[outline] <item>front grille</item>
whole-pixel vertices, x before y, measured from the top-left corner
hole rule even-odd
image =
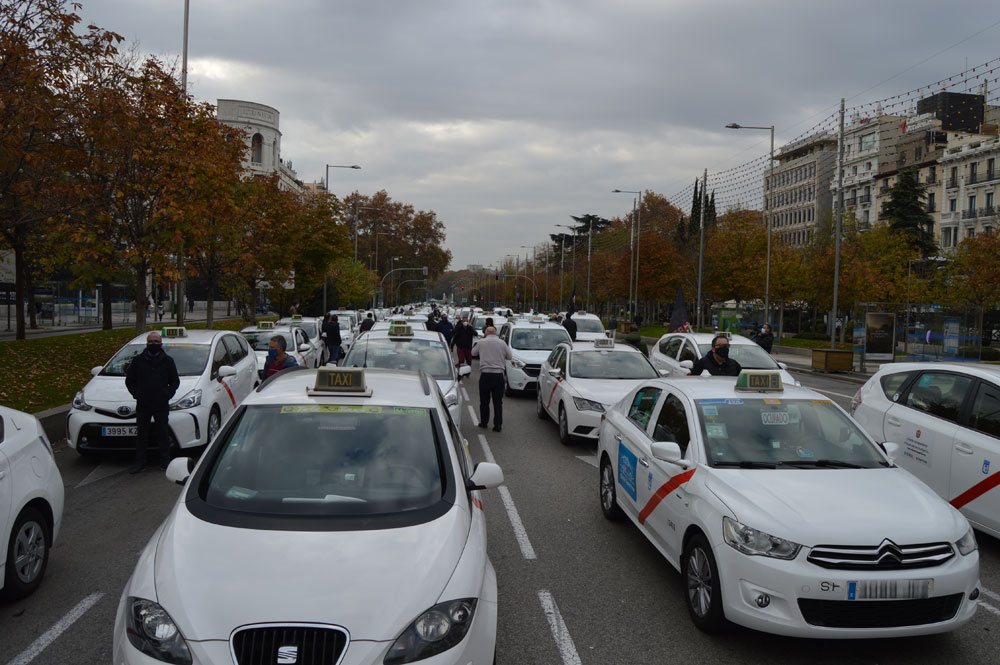
[[[134,408],[126,415],[119,414],[115,411],[103,409],[95,407],[95,412],[103,416],[125,420],[133,420],[137,417]]]
[[[936,543],[909,545],[898,545],[887,539],[877,546],[854,546],[820,545],[813,548],[806,559],[812,563],[828,569],[851,570],[892,570],[929,567],[940,565],[954,557],[954,551],[948,543]]]
[[[232,655],[236,665],[276,665],[285,663],[299,665],[337,665],[348,645],[348,635],[344,629],[331,626],[303,624],[281,624],[252,626],[240,629],[231,638]]]
[[[811,625],[834,628],[886,628],[925,625],[950,620],[956,615],[964,595],[962,593],[925,599],[877,601],[834,601],[814,599],[798,599],[798,605],[805,621]]]
[[[539,376],[541,367],[542,365],[528,364],[524,366],[524,371],[528,376],[535,377]]]

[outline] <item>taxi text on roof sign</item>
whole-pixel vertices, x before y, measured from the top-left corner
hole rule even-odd
[[[389,332],[389,336],[413,336],[413,328],[407,323],[394,321],[390,323]]]
[[[187,337],[186,328],[181,326],[169,326],[163,328],[161,332],[162,337],[167,338],[178,338]]]
[[[301,321],[303,317],[301,316],[303,315],[296,314],[291,316],[291,320],[294,321]]]
[[[328,393],[367,393],[367,388],[363,368],[330,367],[332,368],[321,368],[317,370],[313,391]]]
[[[783,391],[783,387],[781,379],[780,372],[776,370],[752,370],[746,369],[741,371],[737,379],[735,390],[747,392],[779,392]]]
[[[275,321],[262,321],[257,323],[257,328],[261,330],[269,330],[275,328]]]
[[[614,348],[614,340],[611,338],[604,337],[602,338],[598,338],[594,340],[594,346],[599,349],[606,348]]]

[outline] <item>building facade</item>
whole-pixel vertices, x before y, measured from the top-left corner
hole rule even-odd
[[[940,161],[943,175],[939,190],[944,206],[937,231],[937,240],[943,252],[948,252],[963,240],[981,233],[992,233],[1000,223],[997,212],[997,197],[1000,192],[1000,138],[996,135],[972,134],[949,134],[949,141]]]
[[[835,169],[837,140],[835,136],[827,134],[817,134],[783,146],[775,157],[773,176],[770,171],[764,176],[764,193],[765,221],[770,224],[772,235],[779,242],[794,246],[805,246],[813,236],[819,215],[831,209],[831,196],[829,183]]]
[[[895,167],[896,141],[900,134],[900,125],[905,121],[903,116],[885,115],[878,110],[874,117],[854,117],[844,131],[843,183],[844,209],[846,213],[852,213],[862,229],[871,227],[877,218],[877,174]],[[833,206],[837,205],[839,193],[836,172],[830,183]]]
[[[281,133],[279,129],[279,112],[275,108],[262,104],[242,100],[220,99],[217,103],[217,118],[220,123],[243,131],[246,144],[243,167],[251,175],[278,175],[280,189],[302,192],[302,184],[293,168],[290,161],[286,163],[280,156]]]
[[[944,155],[948,139],[948,133],[943,130],[943,121],[932,113],[924,113],[907,119],[905,124],[901,124],[899,135],[894,142],[895,154],[889,154],[883,170],[877,174],[877,185],[878,219],[884,220],[883,206],[889,201],[889,193],[901,173],[914,170],[919,183],[925,185],[925,208],[934,220],[934,229],[938,227],[941,215],[940,176],[939,160]]]

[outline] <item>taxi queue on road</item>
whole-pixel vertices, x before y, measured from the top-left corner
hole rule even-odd
[[[114,635],[115,663],[311,662],[374,663],[487,663],[496,657],[496,579],[486,551],[481,491],[501,485],[504,474],[496,464],[474,464],[461,428],[461,380],[472,368],[455,366],[443,334],[426,330],[427,310],[414,305],[397,318],[373,311],[378,323],[366,333],[357,327],[364,314],[337,311],[350,349],[339,367],[331,363],[316,321],[295,317],[233,333],[164,328],[164,346],[177,362],[182,384],[170,406],[169,429],[174,452],[201,451],[200,457],[176,456],[165,475],[183,488],[175,506],[142,553],[119,602]],[[560,442],[596,441],[599,463],[594,495],[605,518],[629,520],[683,577],[684,599],[695,626],[714,633],[730,622],[776,634],[831,638],[887,637],[952,631],[972,620],[980,591],[977,543],[971,526],[999,534],[991,490],[999,482],[988,460],[999,448],[1000,372],[939,365],[887,366],[858,391],[849,414],[815,391],[800,386],[781,365],[732,338],[749,365],[736,377],[685,376],[684,370],[711,345],[710,335],[664,335],[647,358],[583,315],[589,339],[573,341],[562,326],[544,317],[471,309],[461,311],[481,336],[488,316],[513,352],[503,374],[508,394],[533,393],[539,418],[555,420]],[[35,417],[0,409],[0,504],[13,506],[0,520],[5,593],[23,596],[39,584],[61,521],[62,490],[53,461],[37,482],[9,485],[27,452],[51,461],[51,448]],[[134,404],[123,391],[123,373],[144,342],[142,335],[118,351],[74,399],[67,421],[69,446],[90,455],[136,445]],[[266,379],[259,374],[261,341],[280,334],[301,363]],[[981,470],[981,479],[944,460],[951,454]],[[337,552],[337,567],[329,566],[328,552]],[[404,571],[420,569],[420,584]]]

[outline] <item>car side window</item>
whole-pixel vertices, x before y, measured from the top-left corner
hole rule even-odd
[[[247,342],[245,338],[241,335],[234,336],[240,346],[242,353],[244,357],[249,355],[249,347]]]
[[[686,452],[690,439],[689,429],[686,412],[683,404],[679,398],[672,394],[667,394],[659,413],[654,430],[653,441],[672,441],[679,444],[682,455]]]
[[[566,375],[568,354],[565,348],[561,348],[559,354],[557,358],[557,366],[562,372],[564,377]]]
[[[665,355],[671,358],[676,358],[677,352],[684,339],[680,337],[672,337],[661,342],[660,352]]]
[[[653,410],[661,393],[661,389],[653,387],[645,387],[636,392],[628,413],[628,418],[640,428],[646,430]]]
[[[556,361],[557,357],[562,350],[559,346],[551,351],[550,355],[547,357],[546,361],[553,369],[556,365]]]
[[[241,347],[234,335],[225,335],[222,339],[229,353],[231,360],[235,364],[241,361],[245,356]]]
[[[216,346],[212,363],[212,378],[217,377],[220,368],[225,365],[230,364],[229,357],[225,344],[220,339],[216,344]]]
[[[910,378],[918,372],[914,371],[910,371],[886,374],[880,378],[880,384],[887,399],[894,401],[898,400],[899,395],[903,388]]]
[[[924,372],[910,388],[905,398],[904,404],[909,407],[950,421],[957,422],[962,405],[973,381],[970,377],[948,373]]]
[[[684,344],[679,357],[678,360],[681,361],[689,360],[693,362],[699,360],[696,352],[692,345],[688,342],[684,343]]]
[[[0,416],[0,443],[2,443],[4,439],[5,425],[5,420],[3,416]]]
[[[980,432],[996,438],[1000,438],[1000,387],[987,382],[981,381],[971,411],[969,419],[969,427]]]

